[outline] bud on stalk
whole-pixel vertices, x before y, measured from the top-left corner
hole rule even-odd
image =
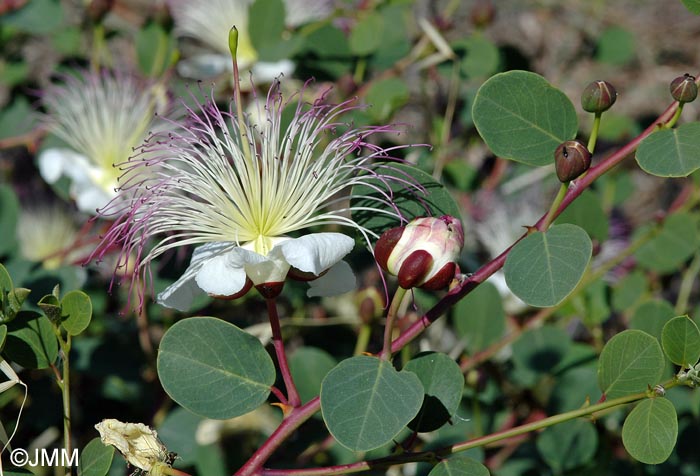
[[[405,289],[416,287],[431,290],[437,290],[447,287],[459,269],[456,262],[464,242],[463,228],[459,220],[450,216],[443,216],[438,218],[432,217],[417,218],[406,225],[388,230],[380,237],[375,246],[375,257],[382,268],[389,273],[398,277],[399,285]]]
[[[615,102],[617,98],[617,92],[614,86],[606,81],[598,80],[590,83],[584,90],[581,96],[581,104],[583,109],[588,112],[595,113],[601,113],[609,109]]]
[[[575,179],[588,170],[591,164],[591,154],[583,143],[575,140],[570,140],[559,145],[555,151],[555,167],[557,176],[561,182],[565,183]]]
[[[698,87],[695,81],[695,77],[687,73],[683,76],[679,76],[672,81],[670,85],[670,91],[673,98],[680,103],[686,103],[694,101],[698,94]]]

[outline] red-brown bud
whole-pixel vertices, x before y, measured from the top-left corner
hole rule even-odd
[[[575,179],[588,170],[591,164],[591,154],[583,143],[575,140],[571,140],[560,144],[555,151],[555,167],[557,176],[561,182],[565,183]]]
[[[696,78],[691,75],[686,73],[685,75],[675,78],[670,85],[670,91],[673,98],[680,103],[685,103],[694,101],[698,94],[698,87],[695,82]]]
[[[417,218],[405,226],[387,230],[379,239],[375,247],[375,258],[382,268],[389,273],[398,277],[399,285],[405,289],[420,287],[432,290],[442,289],[450,283],[458,269],[456,262],[464,242],[464,236],[461,221],[449,216],[444,216],[439,218],[431,217]]]
[[[581,104],[583,109],[588,112],[595,113],[601,113],[607,110],[615,103],[617,96],[617,92],[614,86],[607,81],[597,80],[587,85],[582,94],[581,99]]]

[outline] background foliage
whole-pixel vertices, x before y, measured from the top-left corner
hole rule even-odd
[[[356,350],[381,351],[384,288],[370,254],[358,246],[349,259],[360,278],[362,289],[339,298],[307,300],[304,286],[287,283],[279,305],[291,367],[304,403],[320,393],[322,412],[277,451],[268,466],[283,468],[338,465],[395,455],[396,441],[417,450],[430,450],[530,424],[595,403],[638,395],[654,397],[530,433],[472,448],[439,462],[367,470],[366,474],[497,475],[584,474],[700,474],[696,442],[700,432],[700,395],[685,385],[654,390],[700,360],[698,212],[698,105],[692,102],[684,107],[680,126],[651,134],[634,154],[600,178],[568,207],[548,231],[529,235],[508,257],[503,270],[449,309],[443,317],[396,356],[396,367],[368,356],[353,356]],[[93,63],[162,81],[173,96],[188,100],[178,62],[193,57],[204,45],[178,35],[165,2],[115,1],[103,16],[91,14],[102,2],[34,0],[0,3],[0,262],[2,357],[14,364],[29,393],[13,447],[61,447],[64,388],[56,383],[62,364],[71,364],[72,440],[82,450],[81,475],[128,475],[125,463],[96,441],[95,424],[107,417],[154,426],[168,450],[179,454],[175,466],[193,474],[220,476],[239,469],[283,419],[268,393],[276,378],[264,303],[253,294],[232,302],[200,298],[193,311],[192,317],[149,303],[143,313],[124,312],[129,286],[110,286],[111,266],[81,265],[105,226],[76,211],[65,180],[49,186],[38,175],[37,153],[57,141],[41,127],[39,95],[57,73]],[[620,95],[613,109],[604,114],[593,164],[600,163],[646,128],[672,103],[667,84],[677,75],[698,73],[700,25],[697,2],[614,1],[512,2],[335,1],[332,16],[296,27],[285,24],[281,0],[256,0],[250,8],[249,31],[260,61],[294,60],[295,70],[284,83],[295,88],[314,77],[306,92],[310,97],[332,85],[330,98],[338,102],[354,96],[369,107],[346,118],[360,125],[394,122],[408,124],[402,135],[381,137],[383,145],[432,144],[405,150],[406,171],[429,186],[429,208],[462,217],[467,236],[460,262],[463,273],[473,272],[506,249],[545,213],[558,188],[551,151],[563,140],[588,137],[593,119],[581,109],[578,98],[585,84],[600,78],[614,83]],[[44,218],[22,226],[47,205],[76,234],[69,246],[37,255],[23,247],[33,236],[50,245],[60,232]],[[398,328],[406,329],[445,295],[415,290],[415,304],[404,308]],[[23,398],[22,388],[15,386],[0,394],[0,421],[10,434]],[[157,293],[180,276],[189,256],[174,255],[160,261],[154,286]],[[225,104],[231,94],[229,73],[202,78],[215,84],[215,98]],[[378,231],[396,225],[371,215],[357,218]],[[376,383],[373,395],[361,395],[352,377]],[[373,412],[383,413],[382,425],[364,432]],[[421,208],[399,196],[398,205],[417,215]],[[354,400],[353,410],[334,411],[348,396]],[[232,346],[243,359],[220,361]],[[360,418],[358,428],[348,422],[349,413]],[[49,468],[30,468],[34,474],[51,474]],[[220,370],[227,378],[206,379]]]

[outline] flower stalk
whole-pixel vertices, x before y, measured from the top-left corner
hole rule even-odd
[[[272,331],[272,339],[281,373],[287,392],[287,401],[286,405],[296,408],[301,406],[301,399],[299,395],[290,370],[282,338],[280,322],[275,298],[268,298],[266,301],[269,319]]]

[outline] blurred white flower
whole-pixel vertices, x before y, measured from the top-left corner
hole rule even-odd
[[[363,234],[367,242],[376,234],[356,223],[349,215],[353,211],[400,216],[385,185],[390,179],[412,184],[409,178],[386,177],[380,173],[388,166],[376,163],[374,159],[386,159],[390,151],[366,142],[366,138],[376,132],[392,132],[393,128],[386,126],[357,128],[338,122],[338,117],[352,108],[349,104],[327,105],[320,99],[310,106],[299,98],[295,115],[283,130],[282,112],[287,103],[283,101],[278,81],[270,89],[266,104],[258,109],[255,120],[246,117],[239,120],[232,111],[221,111],[210,99],[205,101],[200,112],[190,111],[188,121],[166,135],[157,136],[144,147],[144,155],[134,157],[126,167],[121,190],[130,200],[116,200],[103,213],[116,220],[94,255],[99,258],[115,246],[122,249],[119,266],[130,266],[130,256],[136,256],[133,284],[149,276],[149,264],[166,251],[185,245],[199,244],[184,275],[157,297],[160,304],[182,310],[188,309],[195,295],[204,292],[214,296],[234,298],[244,294],[253,284],[267,298],[280,291],[287,276],[310,282],[309,296],[340,294],[354,289],[355,278],[348,264],[340,260],[354,247],[354,239],[340,233],[312,233],[293,238],[289,234],[321,225],[341,225],[353,227]],[[358,207],[349,202],[352,186],[364,184],[381,193],[381,198],[372,198],[371,206]],[[160,240],[149,250],[145,246],[152,236]],[[338,129],[345,130],[337,136],[325,137]]]
[[[79,234],[72,216],[63,208],[55,206],[36,206],[23,208],[18,218],[16,231],[21,255],[26,259],[36,262],[41,262],[46,269],[55,269],[65,263],[70,263],[80,258],[79,250],[70,250]]]
[[[258,61],[258,54],[251,41],[249,33],[249,9],[254,0],[169,0],[170,9],[175,22],[176,31],[179,35],[196,39],[211,51],[179,61],[177,68],[180,74],[185,77],[194,78],[212,77],[231,70],[232,66],[228,42],[228,32],[234,24],[239,31],[237,57],[239,69],[251,69],[256,81],[267,82],[282,74],[289,75],[294,71],[294,64],[288,59],[270,63]],[[285,24],[289,27],[294,28],[306,23],[328,17],[333,11],[333,0],[285,0],[285,12],[278,12],[285,17]]]
[[[104,72],[98,73],[79,71],[74,75],[66,75],[62,83],[49,86],[42,94],[42,102],[47,112],[45,119],[48,130],[64,141],[70,148],[48,148],[39,155],[38,162],[40,173],[48,183],[56,183],[63,175],[71,179],[70,192],[80,211],[92,213],[109,202],[116,195],[117,179],[121,173],[117,165],[126,161],[143,141],[156,122],[156,113],[162,113],[167,104],[167,98],[162,86],[144,84],[132,77]]]

